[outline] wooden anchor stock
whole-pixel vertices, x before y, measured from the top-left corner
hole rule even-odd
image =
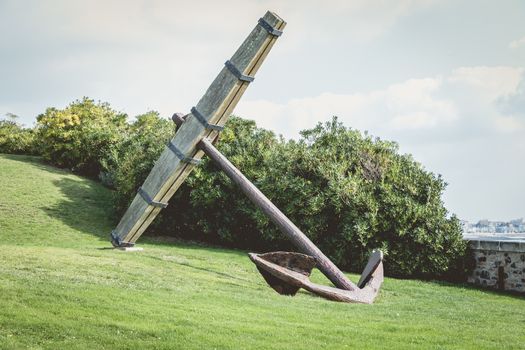
[[[255,27],[216,77],[196,106],[192,109],[192,113],[185,119],[177,115],[173,118],[175,122],[182,124],[166,149],[164,150],[115,229],[111,232],[111,242],[116,247],[129,247],[134,245],[137,240],[143,233],[177,190],[204,154],[195,147],[203,137],[216,138],[225,123],[270,51],[286,24],[280,17],[273,13],[268,11],[258,22]]]

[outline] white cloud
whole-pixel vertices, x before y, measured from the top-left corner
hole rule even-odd
[[[397,137],[399,132],[415,132],[419,130],[447,130],[455,125],[459,128],[471,126],[486,129],[495,127],[502,131],[522,130],[524,121],[507,113],[499,107],[500,100],[517,94],[524,71],[522,67],[462,67],[451,72],[449,76],[419,79],[412,79],[377,90],[366,93],[343,94],[325,93],[316,96],[289,100],[287,103],[274,103],[263,100],[241,101],[236,111],[240,115],[256,120],[263,127],[276,130],[288,137],[296,137],[301,129],[313,127],[316,122],[326,120],[336,115],[347,125],[362,130],[368,130],[380,136]]]
[[[290,1],[267,0],[254,2],[238,0],[212,1],[149,1],[143,0],[74,2],[63,0],[21,2],[5,0],[0,2],[0,31],[11,34],[0,36],[0,48],[9,55],[0,55],[0,73],[4,82],[0,87],[0,103],[14,105],[27,123],[48,106],[62,106],[74,99],[86,95],[111,102],[114,107],[133,116],[151,108],[158,110],[164,115],[170,115],[175,110],[187,110],[197,102],[224,62],[234,51],[265,10],[271,9],[290,23],[286,30],[286,44],[276,45],[273,56],[286,57],[286,53],[303,48],[313,39],[317,45],[339,39],[347,45],[352,41],[367,41],[382,35],[402,18],[431,5],[433,1],[398,0],[385,2],[380,0],[334,1],[327,3],[294,0]]]
[[[451,123],[457,118],[457,112],[453,101],[444,99],[435,95],[443,84],[442,78],[428,78],[426,79],[412,79],[402,83],[392,85],[382,90],[378,90],[367,93],[344,94],[324,93],[318,96],[291,100],[284,104],[278,104],[267,101],[241,101],[237,110],[237,114],[255,119],[261,126],[272,129],[276,129],[287,137],[296,136],[299,130],[314,126],[316,122],[328,119],[336,114],[345,124],[358,129],[374,131],[380,133],[388,129],[404,130],[409,129],[430,128],[440,123]]]
[[[196,46],[205,45],[228,45],[231,38],[237,36],[244,37],[246,29],[254,25],[254,20],[268,10],[274,11],[291,24],[286,30],[292,44],[313,38],[352,38],[360,40],[369,40],[383,34],[400,19],[435,4],[436,0],[394,0],[390,1],[376,0],[333,0],[322,4],[314,1],[294,0],[287,1],[267,0],[253,2],[240,0],[208,1],[131,0],[109,1],[101,0],[83,1],[52,0],[45,3],[38,1],[19,2],[6,0],[0,4],[2,12],[0,26],[7,31],[14,28],[20,32],[15,36],[2,36],[0,42],[12,42],[20,39],[20,35],[54,43],[69,39],[70,43],[91,41],[122,46],[135,45],[139,42],[164,43],[168,45],[192,44]],[[217,33],[212,38],[209,33]]]
[[[497,129],[502,132],[510,133],[519,132],[525,130],[525,123],[521,119],[511,116],[498,116],[494,121],[494,123]]]
[[[517,49],[517,48],[525,46],[525,36],[521,38],[513,41],[509,44],[509,48],[513,49]]]
[[[434,94],[442,87],[443,83],[442,78],[428,78],[426,79],[412,79],[400,84],[396,84],[387,88],[385,92],[385,102],[388,108],[385,117],[389,116],[392,120],[386,124],[398,130],[407,129],[411,129],[430,128],[435,126],[439,123],[447,123],[456,119],[456,108],[452,102],[438,97]]]
[[[513,121],[518,122],[519,119],[523,123],[525,123],[525,72],[523,78],[520,83],[515,92],[499,98],[497,102],[499,106],[502,113],[508,116],[513,116],[512,124]]]
[[[374,39],[382,35],[403,18],[422,10],[426,9],[435,4],[436,0],[395,0],[391,1],[375,0],[342,0],[328,1],[321,3],[315,1],[293,0],[289,1],[272,0],[260,3],[269,8],[273,9],[294,26],[287,27],[287,36],[290,36],[290,42],[301,43],[309,40],[324,41],[338,41],[340,45],[343,39],[346,45],[349,39],[362,42]]]
[[[467,85],[469,89],[475,90],[477,94],[484,98],[492,101],[502,96],[508,95],[515,92],[521,80],[524,69],[523,67],[515,67],[499,66],[493,67],[479,66],[477,67],[462,67],[454,70],[448,79],[453,84],[463,84]]]

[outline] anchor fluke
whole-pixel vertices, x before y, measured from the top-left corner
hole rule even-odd
[[[288,252],[275,252],[263,254],[249,253],[249,257],[255,264],[268,284],[280,294],[291,295],[295,295],[299,288],[303,288],[317,295],[330,300],[343,302],[372,304],[378,293],[383,280],[383,274],[382,253],[377,250],[373,251],[360,279],[359,288],[352,290],[346,290],[317,284],[310,281],[309,277],[316,262],[315,258],[304,254]]]
[[[316,265],[316,260],[311,256],[299,253],[279,251],[262,254],[249,253],[250,259],[255,263],[257,268],[267,283],[280,294],[293,296],[301,287],[301,285],[293,280],[288,281],[282,278],[276,276],[265,269],[264,265],[258,263],[258,259],[264,259],[264,260],[275,264],[283,268],[303,275],[308,278],[310,275],[312,270]]]

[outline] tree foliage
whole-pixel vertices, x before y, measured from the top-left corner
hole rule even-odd
[[[149,173],[155,162],[160,155],[168,141],[173,137],[175,129],[173,122],[167,120],[160,117],[158,112],[151,111],[144,114],[137,116],[135,121],[130,125],[125,136],[121,138],[120,142],[116,145],[102,162],[106,171],[103,176],[104,181],[116,189],[115,198],[115,207],[118,213],[122,213],[127,207],[141,185]]]
[[[18,116],[8,113],[6,115],[7,119],[0,120],[0,153],[21,154],[36,154],[38,150],[35,147],[35,135],[32,129],[26,128],[21,124],[17,122]]]
[[[41,147],[41,153],[46,160],[57,166],[69,168],[76,172],[93,177],[98,176],[103,169],[101,162],[119,142],[127,126],[125,114],[119,113],[110,108],[109,104],[100,102],[96,103],[91,99],[84,97],[83,99],[74,101],[64,109],[49,108],[42,114],[37,117],[37,126],[36,131]]]

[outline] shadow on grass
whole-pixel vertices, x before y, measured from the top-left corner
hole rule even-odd
[[[161,261],[164,263],[168,262],[171,263],[190,268],[195,270],[213,274],[218,276],[223,277],[234,280],[245,282],[250,282],[252,281],[242,278],[238,277],[234,275],[226,273],[209,268],[199,267],[194,265],[187,262],[181,262],[166,260],[159,257],[153,256],[147,256],[152,259]]]
[[[53,183],[65,197],[53,205],[42,208],[46,214],[61,221],[68,226],[81,233],[94,236],[109,242],[109,235],[113,225],[114,217],[114,213],[111,203],[111,195],[110,191],[94,181],[86,179],[63,178],[53,181]]]
[[[38,156],[22,155],[4,154],[0,154],[0,157],[14,161],[22,163],[27,166],[28,165],[41,170],[55,174],[59,174],[66,175],[72,173],[68,169],[64,169],[58,168],[48,164],[44,161],[42,157]]]
[[[432,280],[427,282],[437,286],[442,287],[462,288],[471,291],[477,291],[489,295],[501,297],[502,296],[508,297],[514,299],[518,299],[522,300],[525,299],[525,295],[522,293],[506,290],[501,290],[486,288],[476,285],[464,283],[455,283],[451,282],[443,281]]]
[[[151,235],[147,236],[141,236],[141,242],[149,244],[153,244],[157,246],[171,246],[175,245],[180,248],[183,248],[188,250],[209,251],[215,253],[222,253],[230,255],[235,255],[239,256],[246,257],[248,252],[247,250],[238,249],[229,247],[227,248],[219,245],[215,245],[207,242],[203,242],[190,240],[187,240],[172,236],[160,235]]]
[[[47,215],[57,219],[73,229],[83,234],[91,235],[109,243],[109,237],[112,229],[116,226],[118,218],[112,206],[112,192],[95,181],[86,178],[63,177],[52,182],[65,198],[52,205],[41,208]],[[246,251],[228,249],[192,241],[183,241],[179,239],[167,236],[147,236],[147,232],[141,239],[141,243],[153,244],[157,246],[177,246],[189,250],[209,251],[214,253],[236,255],[246,257]],[[47,166],[43,164],[31,163],[47,171],[55,170],[55,173],[69,175],[69,172]]]

